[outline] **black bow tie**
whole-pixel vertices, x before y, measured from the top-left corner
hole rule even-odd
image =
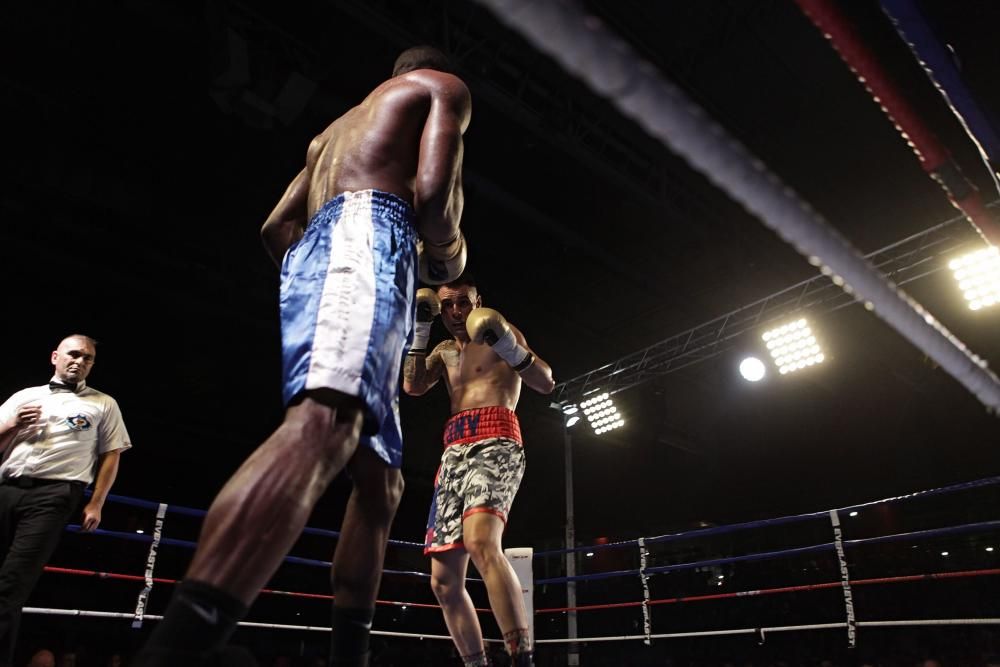
[[[76,393],[78,383],[65,383],[52,381],[48,384],[51,391],[64,390]]]

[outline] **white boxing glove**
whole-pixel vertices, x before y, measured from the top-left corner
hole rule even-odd
[[[415,305],[416,309],[413,342],[409,354],[425,354],[433,321],[441,313],[441,303],[435,291],[428,288],[422,288],[417,291]]]

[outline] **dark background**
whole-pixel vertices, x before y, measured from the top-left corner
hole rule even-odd
[[[50,377],[49,354],[63,334],[81,331],[101,341],[91,384],[118,399],[135,447],[124,456],[114,493],[205,508],[219,487],[281,420],[277,274],[260,245],[258,228],[301,165],[310,139],[387,76],[400,49],[433,42],[453,55],[473,94],[473,119],[466,137],[466,235],[484,303],[501,310],[564,381],[816,274],[816,269],[679,159],[474,3],[440,0],[168,3],[150,0],[101,3],[39,2],[5,8],[1,31],[4,132],[0,269],[5,280],[3,395]],[[855,306],[815,316],[832,358],[809,371],[749,386],[736,373],[741,347],[616,395],[626,428],[599,438],[573,428],[576,520],[580,540],[617,539],[845,505],[1000,474],[1000,424],[968,392],[874,316]],[[862,252],[870,252],[954,217],[955,211],[860,84],[793,3],[774,0],[664,3],[619,0],[586,4],[804,197]],[[519,406],[529,463],[505,539],[507,545],[557,546],[563,537],[563,426],[549,399],[526,390]],[[858,29],[988,201],[996,195],[971,145],[874,1],[849,4]],[[967,84],[987,113],[998,114],[996,26],[1000,9],[995,3],[928,0],[920,4],[940,37],[952,46]],[[392,532],[397,539],[421,540],[448,404],[442,388],[420,399],[402,398],[407,490]],[[905,288],[988,361],[1000,360],[1000,309],[970,312],[947,270],[937,270]],[[336,529],[350,483],[341,478],[318,507],[310,525]],[[110,512],[105,528],[133,530],[136,517]]]

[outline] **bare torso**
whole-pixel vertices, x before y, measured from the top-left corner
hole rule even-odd
[[[380,85],[360,104],[344,114],[313,139],[307,151],[306,165],[294,178],[260,230],[265,246],[276,265],[280,266],[289,247],[301,239],[309,222],[322,206],[343,192],[376,189],[396,195],[411,204],[416,215],[416,231],[426,240],[446,242],[456,238],[464,200],[461,184],[463,149],[462,137],[471,116],[471,99],[464,83],[452,74],[428,69],[418,69],[397,76]]]
[[[328,201],[343,192],[373,188],[394,194],[413,204],[415,181],[422,133],[436,92],[443,87],[456,85],[457,79],[452,75],[430,70],[419,70],[389,80],[379,86],[361,103],[336,120],[311,142],[307,155],[307,165],[310,176],[308,203],[309,218]]]
[[[435,351],[444,363],[446,384],[449,392],[452,414],[472,408],[491,406],[502,406],[514,411],[519,398],[522,384],[521,377],[486,344],[468,343],[462,344],[454,340],[448,340],[438,345]]]

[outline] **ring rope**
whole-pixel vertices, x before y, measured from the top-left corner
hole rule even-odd
[[[652,599],[648,601],[648,606],[729,599],[736,598],[832,589],[842,587],[842,581],[838,581],[731,592]],[[860,579],[850,580],[851,586],[861,586],[934,581],[1000,575],[1000,568],[952,571]],[[111,580],[144,581],[144,576],[47,565],[44,569],[46,573],[93,577]],[[645,600],[624,602],[535,609],[535,614],[554,614],[573,611],[585,611],[639,607],[647,604]],[[287,591],[264,588],[260,593],[310,599],[334,600],[334,595],[293,591]],[[405,606],[417,608],[440,609],[438,604],[388,600],[376,600],[377,605],[400,607]],[[170,585],[180,583],[175,579],[156,577],[154,583]],[[476,612],[491,613],[489,608],[476,608]]]
[[[843,61],[855,74],[906,141],[918,158],[922,169],[943,188],[952,204],[963,213],[987,243],[1000,247],[1000,226],[985,205],[976,187],[965,177],[944,146],[924,122],[898,86],[879,63],[873,52],[859,37],[840,6],[833,0],[796,0],[801,10],[823,34]]]
[[[786,632],[845,628],[844,622],[801,625],[673,633],[662,633],[651,635],[653,639],[682,638],[749,634],[758,634],[762,632]],[[857,622],[859,627],[911,627],[1000,625],[1000,618],[965,618],[961,619],[928,619]],[[127,613],[51,608],[25,607],[22,613],[49,615],[119,619],[132,617],[132,613]],[[556,644],[640,640],[644,640],[646,635],[622,635],[616,636],[583,637],[572,639],[535,639],[534,644]],[[331,627],[240,621],[238,626],[272,629],[303,630],[330,633]],[[371,635],[404,638],[453,640],[449,635],[442,635],[385,631],[372,629]],[[161,615],[146,615],[148,620],[163,620]],[[502,643],[502,639],[483,639],[490,643]]]
[[[843,587],[843,581],[838,581],[760,589],[710,594],[654,599],[648,602],[649,606],[658,605],[720,600],[726,599],[833,589]],[[849,580],[852,586],[859,586],[930,581],[962,578],[1000,575],[1000,568],[919,574]],[[643,605],[643,600],[617,603],[606,603],[568,607],[539,608],[535,614],[627,608],[637,607]]]
[[[836,550],[836,546],[834,542],[815,545],[718,558],[653,567],[646,570],[648,574],[658,574],[675,571],[728,564],[739,562],[751,562],[791,555],[800,555],[822,551]],[[921,530],[874,537],[843,541],[844,546],[856,546],[972,532],[991,529],[1000,529],[1000,520],[991,520],[947,527]],[[637,569],[630,569],[591,574],[577,575],[573,577],[560,577],[536,580],[536,585],[560,583],[571,581],[594,580],[621,577],[634,576],[639,573]]]
[[[1000,190],[995,171],[989,161],[1000,166],[1000,135],[966,86],[949,50],[934,33],[913,0],[880,0],[883,12],[887,15],[900,35],[975,145],[994,182],[994,187]]]
[[[688,538],[697,538],[809,520],[828,516],[829,509],[793,515],[697,529],[644,538],[647,545],[663,543]],[[982,488],[1000,484],[1000,476],[994,476],[885,498],[854,505],[837,508],[838,512],[845,512],[864,509],[888,503],[925,498],[937,495]],[[638,546],[638,538],[608,543],[588,545],[534,552],[535,557]],[[147,509],[157,510],[160,503],[122,495],[109,494],[107,501]],[[208,513],[204,510],[169,504],[167,512],[203,517]],[[306,527],[303,532],[310,534],[338,538],[341,533],[332,530]],[[131,533],[115,533],[116,537],[141,541],[150,541],[148,536]],[[388,540],[391,545],[423,548],[423,543],[400,540]],[[163,543],[178,546],[194,546],[195,543],[163,538]],[[80,525],[70,524],[66,530],[77,532],[81,531]],[[97,534],[107,532],[98,528]],[[91,495],[89,489],[84,495]]]
[[[76,568],[70,568],[54,566],[46,566],[43,571],[48,573],[81,576],[95,577],[101,579],[129,581],[147,581],[144,575],[133,575]],[[331,594],[310,593],[295,591],[287,591],[264,588],[260,593],[312,599],[332,600],[336,597]],[[426,603],[386,600],[376,600],[377,605],[388,606],[439,609],[441,605]],[[156,577],[151,580],[158,584],[174,585],[178,584],[180,580],[168,578]],[[489,608],[474,608],[478,613],[492,613]]]

